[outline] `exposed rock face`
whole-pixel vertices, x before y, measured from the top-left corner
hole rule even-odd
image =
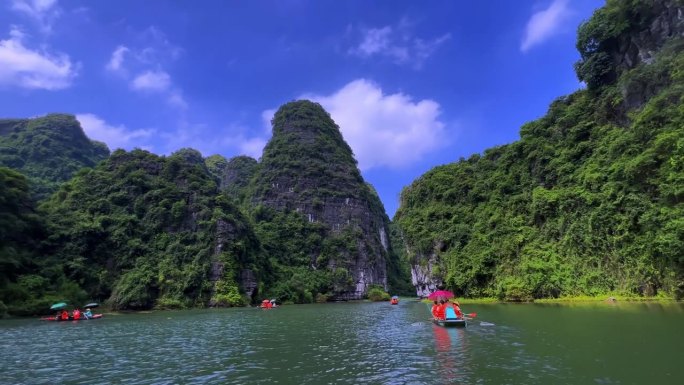
[[[612,53],[612,58],[619,72],[633,68],[642,63],[650,63],[660,48],[671,38],[675,36],[684,36],[684,9],[681,2],[677,0],[650,0],[648,6],[651,15],[640,15],[650,21],[645,28],[634,33],[621,35],[618,40],[617,50]]]
[[[610,54],[618,74],[644,63],[649,64],[654,60],[655,56],[672,38],[684,36],[684,8],[681,3],[676,0],[651,0],[649,6],[650,14],[642,16],[648,21],[642,30],[622,35],[618,38],[617,49]],[[664,76],[644,79],[633,79],[629,78],[623,82],[621,89],[626,109],[633,109],[642,106],[646,101],[669,83],[669,79]]]
[[[273,137],[266,147],[254,183],[254,193],[251,204],[265,206],[281,211],[294,211],[300,213],[308,222],[325,224],[328,236],[333,237],[351,229],[355,237],[356,253],[352,255],[340,255],[329,260],[327,268],[343,267],[350,272],[353,283],[335,293],[336,297],[348,299],[360,298],[366,291],[369,285],[380,285],[387,288],[386,262],[389,248],[388,231],[388,220],[377,194],[363,181],[350,148],[342,137],[338,127],[320,105],[307,101],[295,101],[282,106],[273,119]],[[314,262],[317,256],[312,254],[311,258]]]
[[[246,243],[254,242],[253,236],[250,229],[244,228],[239,230],[238,226],[246,221],[237,222],[233,223],[224,219],[218,219],[216,224],[215,239],[215,246],[213,254],[213,259],[209,276],[209,280],[213,283],[214,291],[217,282],[222,279],[227,272],[226,263],[220,259],[224,252],[228,252],[234,257],[238,257],[241,261],[249,257],[245,255],[235,255],[235,252],[230,253],[231,246],[239,242]],[[254,273],[248,265],[241,268],[237,273],[237,283],[244,293],[251,298],[255,295],[258,283]],[[214,306],[214,304],[209,305]]]
[[[227,193],[231,196],[239,200],[244,199],[245,190],[249,184],[251,179],[255,174],[258,167],[258,164],[256,160],[247,156],[238,156],[230,159],[224,168],[220,176],[220,186],[221,190]]]
[[[420,297],[426,297],[431,293],[442,287],[444,283],[437,275],[432,273],[437,265],[437,256],[434,254],[428,257],[423,257],[417,256],[411,266],[411,280],[416,289],[416,295]]]

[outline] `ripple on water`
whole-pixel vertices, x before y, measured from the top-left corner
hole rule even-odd
[[[107,316],[99,321],[74,323],[50,323],[31,320],[0,321],[0,349],[5,355],[0,362],[1,382],[11,384],[196,384],[236,384],[259,383],[298,384],[519,384],[580,383],[593,382],[602,384],[619,383],[611,372],[580,378],[563,355],[551,356],[538,349],[540,340],[557,350],[559,344],[571,349],[572,341],[561,344],[551,334],[529,337],[534,331],[522,329],[510,321],[490,316],[497,326],[474,322],[465,329],[444,329],[426,321],[429,312],[424,304],[416,302],[390,306],[384,303],[362,303],[286,306],[268,311],[253,309],[221,309]]]

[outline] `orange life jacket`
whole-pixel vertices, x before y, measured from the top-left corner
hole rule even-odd
[[[68,320],[69,318],[68,312],[66,310],[62,312],[60,318],[63,320]]]
[[[442,320],[446,318],[446,314],[445,316],[446,310],[446,304],[439,304],[437,308],[437,318]]]

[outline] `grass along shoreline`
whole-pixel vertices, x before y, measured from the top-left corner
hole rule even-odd
[[[509,301],[491,297],[475,298],[456,298],[461,305],[466,304],[482,304],[505,303],[545,303],[549,304],[560,303],[590,303],[605,302],[609,303],[620,302],[656,302],[673,303],[682,301],[669,297],[664,297],[656,296],[652,297],[632,296],[616,295],[584,296],[571,296],[555,298],[548,298],[536,299],[528,301]],[[431,300],[423,299],[422,302],[432,302]]]

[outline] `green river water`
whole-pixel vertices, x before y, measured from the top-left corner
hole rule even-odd
[[[511,304],[466,305],[464,311],[478,313],[465,329],[445,329],[428,322],[429,312],[426,304],[405,298],[397,305],[365,302],[284,306],[270,310],[250,308],[173,311],[127,314],[107,314],[100,320],[73,322],[48,322],[31,319],[0,320],[0,384],[679,384],[684,383],[684,304],[640,303],[561,305]]]

